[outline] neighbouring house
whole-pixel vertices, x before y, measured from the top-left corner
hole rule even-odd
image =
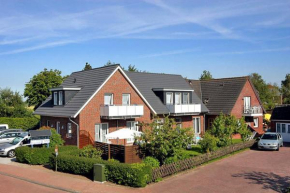
[[[272,113],[271,120],[271,131],[274,132],[280,133],[282,135],[284,143],[285,142],[290,142],[290,105],[283,105],[275,107]]]
[[[188,84],[181,75],[176,75],[149,73],[131,72],[125,71],[118,65],[112,65],[90,70],[75,72],[70,75],[58,88],[51,88],[52,95],[47,98],[40,107],[36,109],[35,114],[41,115],[41,126],[48,126],[55,128],[65,141],[66,144],[78,145],[80,147],[97,142],[128,145],[133,143],[134,139],[107,139],[106,135],[123,128],[128,128],[135,131],[142,131],[141,122],[149,123],[153,121],[155,117],[160,117],[169,116],[175,118],[179,127],[189,127],[193,128],[196,134],[201,134],[204,130],[204,114],[208,112],[207,108]]]
[[[188,82],[195,91],[196,94],[201,98],[203,103],[205,104],[209,111],[205,118],[205,128],[208,129],[210,128],[215,118],[221,113],[228,115],[233,115],[239,118],[244,117],[248,125],[251,129],[259,134],[264,133],[263,126],[263,115],[265,111],[262,105],[260,98],[249,77],[235,77],[233,78],[228,78],[205,80],[187,80]]]

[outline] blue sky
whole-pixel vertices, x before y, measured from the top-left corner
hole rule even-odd
[[[242,76],[248,75],[253,72],[258,72],[268,82],[280,84],[286,73],[290,73],[290,1],[257,0],[203,1],[190,0],[186,1],[172,0],[133,0],[129,1],[115,0],[100,1],[96,0],[32,0],[28,1],[16,0],[0,0],[0,88],[9,87],[22,93],[26,82],[35,74],[44,69],[60,69],[65,76],[72,72],[81,70],[87,61],[94,67],[102,66],[109,60],[126,67],[130,64],[134,65],[139,69],[151,72],[159,72],[179,74],[189,78],[197,79],[204,70],[209,70],[215,78]]]

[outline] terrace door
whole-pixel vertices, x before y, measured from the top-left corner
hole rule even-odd
[[[96,124],[95,127],[95,141],[106,143],[107,139],[106,141],[105,135],[108,134],[108,123],[103,123],[99,124]]]

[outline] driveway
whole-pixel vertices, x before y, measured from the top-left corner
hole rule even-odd
[[[282,147],[279,152],[275,151],[263,151],[251,150],[240,153],[230,157],[198,168],[167,179],[159,183],[153,184],[148,186],[147,189],[153,192],[184,192],[205,193],[209,192],[222,193],[229,193],[270,192],[279,192],[283,188],[290,186],[290,147]]]

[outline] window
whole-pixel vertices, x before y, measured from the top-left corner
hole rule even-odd
[[[276,132],[279,133],[281,132],[281,124],[279,123],[277,123],[276,128]]]
[[[194,118],[193,119],[193,129],[195,133],[196,134],[200,134],[200,117],[196,117]]]
[[[113,105],[113,94],[105,94],[104,99],[104,104],[107,105]]]
[[[166,95],[166,104],[173,104],[173,93],[171,92],[167,92]]]
[[[122,94],[122,105],[126,105],[124,106],[129,105],[130,105],[130,94]]]
[[[183,93],[183,104],[189,104],[189,93]]]
[[[249,109],[250,111],[251,103],[251,97],[244,97],[244,108],[245,114]]]
[[[50,124],[50,120],[47,120],[47,127],[48,127],[52,126]]]
[[[57,122],[56,125],[56,129],[58,134],[60,134],[60,122]]]
[[[258,118],[254,118],[254,127],[258,127],[259,125],[259,119]]]
[[[134,121],[127,121],[126,126],[127,124],[127,128],[129,128],[131,130],[138,131],[138,122]]]
[[[63,105],[63,91],[59,91],[59,105]]]
[[[58,100],[57,96],[58,98],[57,92],[54,92],[54,105],[58,105],[58,101],[57,98]]]
[[[290,125],[288,125],[288,133],[290,133]]]
[[[108,123],[102,123],[100,124],[96,124],[95,127],[95,141],[101,142],[105,142],[107,141],[105,137],[106,134],[108,134]]]
[[[71,123],[68,123],[67,126],[67,138],[71,138],[72,136],[72,130]]]
[[[181,105],[181,93],[175,93],[175,104],[177,105]]]
[[[282,126],[282,133],[286,133],[286,124],[281,124]]]

